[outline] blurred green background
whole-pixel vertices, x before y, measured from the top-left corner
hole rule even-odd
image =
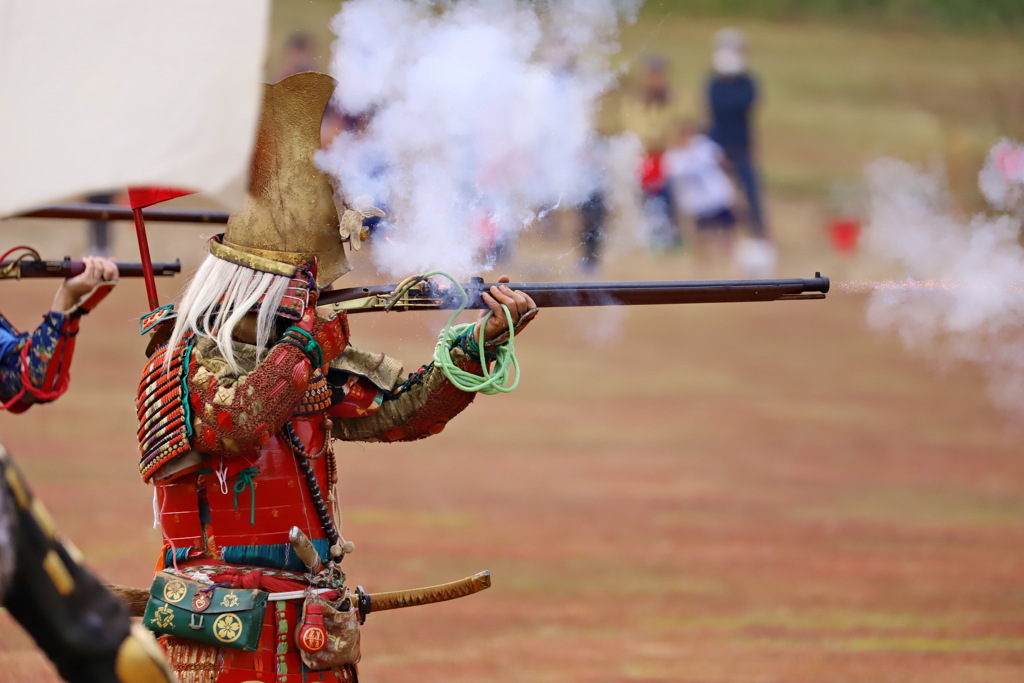
[[[938,29],[949,31],[995,31],[1020,33],[1024,27],[1024,4],[1016,0],[651,0],[645,4],[645,13],[652,16],[683,13],[720,17],[746,16],[777,20],[806,19],[810,20],[857,21],[873,28],[888,27]]]
[[[835,185],[857,182],[867,162],[882,155],[920,162],[944,161],[954,190],[967,206],[977,207],[976,173],[988,149],[1003,136],[1024,138],[1024,0],[653,0],[646,3],[637,22],[623,29],[620,65],[628,73],[647,53],[658,52],[670,59],[676,94],[694,116],[703,116],[703,90],[714,32],[729,25],[743,30],[749,39],[751,68],[761,82],[763,96],[758,129],[769,201],[827,201]],[[280,72],[286,39],[297,30],[310,34],[316,43],[317,68],[328,69],[332,35],[328,25],[339,4],[333,0],[274,1],[271,46],[268,56],[268,75]]]

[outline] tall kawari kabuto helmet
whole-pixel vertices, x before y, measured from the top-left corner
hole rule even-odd
[[[317,285],[326,286],[350,270],[344,243],[360,241],[361,213],[346,209],[344,220],[340,220],[330,177],[314,164],[313,155],[321,146],[320,130],[323,113],[335,89],[335,80],[324,74],[308,72],[291,76],[275,84],[265,86],[263,105],[251,167],[250,185],[244,207],[230,216],[224,235],[210,241],[210,253],[215,257],[259,271],[292,276],[298,267],[318,261]]]

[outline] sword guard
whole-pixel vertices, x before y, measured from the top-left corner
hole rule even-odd
[[[361,585],[356,587],[356,598],[360,625],[366,624],[365,623],[367,615],[372,611],[372,602],[369,594],[365,592],[365,591]]]

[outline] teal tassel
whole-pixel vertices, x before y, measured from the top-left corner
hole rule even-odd
[[[234,495],[234,510],[239,510],[238,495],[245,491],[246,487],[250,488],[251,496],[251,509],[250,522],[251,526],[255,526],[255,508],[256,504],[255,497],[255,488],[253,481],[255,475],[259,473],[259,468],[245,468],[238,473],[238,477],[233,487]]]

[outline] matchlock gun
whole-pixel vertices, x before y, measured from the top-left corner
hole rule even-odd
[[[816,272],[814,278],[701,281],[688,281],[505,283],[507,287],[527,293],[540,308],[567,307],[753,302],[825,299],[830,287],[829,279]],[[396,284],[356,287],[324,291],[319,296],[318,305],[351,313],[381,311],[484,309],[489,308],[480,295],[496,284],[476,279],[462,285],[468,297],[468,302],[458,289],[449,283],[418,276]]]

